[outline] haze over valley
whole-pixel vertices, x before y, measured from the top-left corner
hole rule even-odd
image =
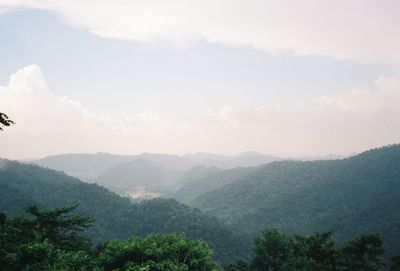
[[[400,27],[400,1],[240,0],[197,1],[119,0],[0,0],[0,271],[400,271]]]

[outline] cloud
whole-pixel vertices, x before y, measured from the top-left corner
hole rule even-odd
[[[65,0],[0,0],[0,10],[13,9],[22,7],[49,10],[57,13],[70,25],[87,30],[102,37],[124,40],[146,42],[169,41],[176,43],[203,40],[210,42],[216,42],[231,46],[249,46],[276,54],[292,52],[301,55],[329,56],[341,59],[356,59],[364,61],[382,61],[396,63],[400,60],[400,30],[399,1],[389,0],[339,0],[335,1],[317,0],[285,0],[277,1],[255,0],[250,1],[244,0],[172,0],[168,1],[150,0],[81,0],[77,1]]]
[[[161,119],[157,114],[150,112],[142,112],[122,119],[118,119],[105,115],[100,115],[90,112],[77,102],[66,97],[56,96],[50,92],[42,75],[40,67],[32,65],[19,70],[11,76],[7,86],[0,86],[0,104],[1,112],[5,112],[17,123],[1,134],[0,151],[0,156],[15,158],[41,156],[52,153],[75,152],[96,152],[100,150],[107,150],[120,153],[129,152],[134,153],[146,150],[156,151],[152,145],[154,138],[164,134],[164,141],[168,142],[171,132],[171,124]]]
[[[32,65],[22,69],[11,75],[8,84],[0,87],[0,110],[7,113],[17,123],[0,134],[0,156],[14,158],[38,157],[51,154],[73,152],[92,152],[105,151],[113,153],[130,154],[144,152],[186,153],[200,151],[207,151],[225,153],[234,153],[249,150],[254,150],[271,154],[296,156],[297,155],[318,155],[332,153],[351,153],[377,146],[400,142],[400,78],[379,77],[370,88],[355,88],[329,96],[323,96],[304,104],[295,106],[284,103],[261,107],[225,107],[216,111],[204,111],[203,115],[189,119],[183,116],[172,121],[154,112],[147,111],[120,118],[92,113],[78,102],[65,97],[53,95],[47,86],[39,66]]]
[[[210,117],[217,128],[225,131],[221,134],[229,138],[229,133],[235,142],[242,150],[251,149],[258,150],[253,146],[258,146],[260,150],[278,154],[296,155],[337,153],[347,154],[364,150],[370,148],[400,142],[400,82],[398,78],[379,77],[370,89],[363,89],[355,88],[329,96],[323,96],[296,107],[283,104],[279,104],[274,107],[259,107],[235,108],[227,107],[217,112],[211,112]]]

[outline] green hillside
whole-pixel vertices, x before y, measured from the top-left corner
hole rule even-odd
[[[173,184],[182,174],[180,171],[170,170],[158,163],[142,159],[135,159],[135,160],[112,167],[108,169],[102,174],[94,180],[97,183],[108,188],[114,192],[121,193],[134,189],[136,187],[141,186],[154,191],[162,191]]]
[[[256,234],[267,227],[276,227],[286,232],[297,233],[309,233],[318,230],[334,229],[338,240],[342,241],[347,240],[359,234],[370,233],[377,233],[383,235],[389,253],[400,253],[400,240],[398,236],[400,228],[400,145],[393,145],[387,147],[371,150],[350,158],[341,160],[302,162],[291,161],[275,162],[268,164],[230,184],[199,196],[192,204],[209,214],[216,216],[252,234]]]
[[[249,239],[236,230],[214,218],[209,217],[198,210],[192,209],[173,200],[158,199],[135,204],[95,184],[88,184],[60,172],[39,167],[1,159],[0,174],[0,211],[10,214],[15,214],[28,204],[37,204],[41,207],[46,208],[63,207],[69,205],[79,204],[77,211],[83,215],[94,216],[96,220],[92,227],[85,234],[96,242],[112,239],[123,239],[133,236],[142,236],[152,233],[183,232],[190,238],[205,240],[215,251],[216,257],[220,262],[225,263],[248,257],[251,245]]]
[[[51,168],[49,169],[59,170],[64,172],[71,176],[82,178],[85,180],[90,180],[102,174],[107,169],[118,165],[124,163],[131,161],[135,159],[133,156],[127,155],[114,155],[106,153],[98,153],[94,154],[69,154],[55,155],[49,156],[39,160],[34,161],[34,163],[42,167]]]
[[[202,173],[204,174],[198,174],[194,176],[190,176],[190,174],[186,174],[181,178],[183,183],[181,187],[175,192],[170,194],[169,196],[183,203],[189,203],[194,200],[201,195],[207,192],[212,191],[237,180],[253,172],[257,168],[242,168],[238,168],[223,170],[215,168],[203,168]]]

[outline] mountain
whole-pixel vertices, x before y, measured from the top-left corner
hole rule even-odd
[[[223,161],[229,159],[229,156],[225,155],[217,154],[213,153],[201,152],[197,152],[199,153],[189,154],[185,155],[184,157],[197,163],[201,164],[202,161]]]
[[[107,169],[115,166],[119,164],[124,163],[131,161],[135,159],[133,156],[125,155],[114,155],[106,153],[98,153],[96,154],[65,154],[48,156],[40,160],[32,161],[35,164],[39,165],[39,166],[48,168],[65,172],[69,175],[84,179],[85,180],[90,180],[102,174]]]
[[[186,155],[185,157],[192,160],[201,165],[208,167],[216,167],[224,169],[230,169],[238,167],[252,167],[257,166],[271,162],[281,160],[281,158],[276,157],[268,155],[261,154],[256,152],[248,151],[250,152],[244,152],[237,155],[229,156],[215,154],[205,153],[198,153],[190,155]]]
[[[219,168],[233,168],[239,165],[245,166],[269,162],[275,158],[252,152],[248,152],[233,156],[228,156],[206,153],[199,153],[192,155],[181,156],[166,154],[155,154],[145,153],[137,155],[115,155],[106,153],[88,154],[66,154],[50,156],[31,162],[40,166],[61,171],[90,183],[98,183],[119,194],[125,195],[135,200],[171,195],[175,198],[176,192],[173,196],[170,192],[178,189],[186,184],[193,183],[211,173],[214,173],[222,170]],[[193,188],[184,188],[181,199],[191,200],[196,196],[204,192],[210,191],[206,186],[199,187],[196,193],[197,185],[193,185]],[[228,183],[226,181],[216,182],[210,181],[210,188],[215,188],[222,184]],[[204,184],[208,182],[205,179]]]
[[[158,163],[142,159],[135,159],[135,160],[117,165],[108,169],[94,180],[97,183],[104,186],[117,193],[127,193],[135,191],[139,188],[143,188],[143,192],[147,190],[157,192],[161,192],[176,182],[177,179],[182,175],[181,171],[170,170]]]
[[[177,155],[163,154],[153,154],[145,153],[137,155],[117,155],[105,153],[98,153],[94,154],[65,154],[48,156],[42,159],[31,161],[31,162],[40,166],[65,172],[69,175],[84,179],[85,180],[91,180],[101,175],[107,170],[120,164],[127,163],[139,159],[157,163],[170,170],[187,170],[196,165],[196,163],[183,157]]]
[[[189,184],[194,183],[202,179],[211,174],[223,171],[222,169],[215,167],[207,167],[200,165],[196,166],[195,166],[188,170],[184,172],[181,175],[172,186],[171,188],[172,190],[176,190],[180,188],[185,185]]]
[[[400,240],[398,236],[400,225],[400,144],[371,150],[349,158],[340,160],[302,162],[298,161],[287,161],[275,162],[265,165],[235,181],[217,189],[201,195],[193,201],[192,205],[208,213],[224,220],[251,234],[256,234],[266,227],[275,227],[291,233],[307,233],[324,230],[334,229],[339,240],[343,241],[364,233],[379,233],[384,237],[389,253],[400,253]]]
[[[111,239],[124,239],[130,236],[142,236],[152,233],[183,232],[190,238],[205,240],[215,251],[216,257],[222,264],[248,257],[251,244],[249,238],[231,226],[226,225],[218,219],[209,217],[200,211],[181,204],[173,200],[163,199],[156,199],[139,203],[131,203],[128,199],[121,197],[98,185],[85,183],[76,178],[67,175],[61,172],[43,168],[35,165],[25,164],[7,160],[0,160],[0,211],[10,214],[19,214],[27,204],[36,204],[43,208],[50,208],[63,207],[69,205],[79,204],[77,211],[81,214],[95,217],[95,223],[85,234],[97,243]]]
[[[201,165],[207,167],[217,167],[225,169],[237,167],[244,167],[261,165],[276,160],[280,160],[279,158],[252,152],[248,152],[237,155],[229,156],[206,153],[199,153],[191,155],[179,156],[180,155],[146,153],[135,155],[117,155],[105,153],[87,154],[64,154],[48,156],[42,159],[30,161],[40,166],[62,171],[69,175],[84,179],[89,181],[101,175],[107,170],[120,164],[127,163],[139,159],[157,163],[169,170],[185,171],[195,166]]]
[[[148,153],[144,153],[136,156],[137,158],[147,160],[158,163],[162,165],[166,168],[172,170],[177,170],[182,171],[187,170],[191,168],[196,165],[198,164],[182,156],[169,154],[158,154]]]
[[[202,175],[198,173],[197,178],[190,177],[187,173],[181,178],[186,181],[182,181],[183,185],[177,190],[167,195],[183,203],[189,203],[194,200],[198,197],[203,194],[217,189],[235,181],[253,172],[257,168],[237,168],[224,170],[220,169],[212,168],[207,168],[203,167]]]

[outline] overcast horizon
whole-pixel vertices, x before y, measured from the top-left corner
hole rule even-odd
[[[259,0],[179,1],[132,1],[0,0],[0,109],[17,123],[0,133],[0,157],[12,159],[30,159],[65,153],[90,153],[105,152],[115,154],[164,153],[181,155],[202,152],[230,155],[251,151],[282,157],[300,157],[355,154],[376,147],[400,143],[400,73],[400,2],[392,0],[344,1],[263,1]]]

